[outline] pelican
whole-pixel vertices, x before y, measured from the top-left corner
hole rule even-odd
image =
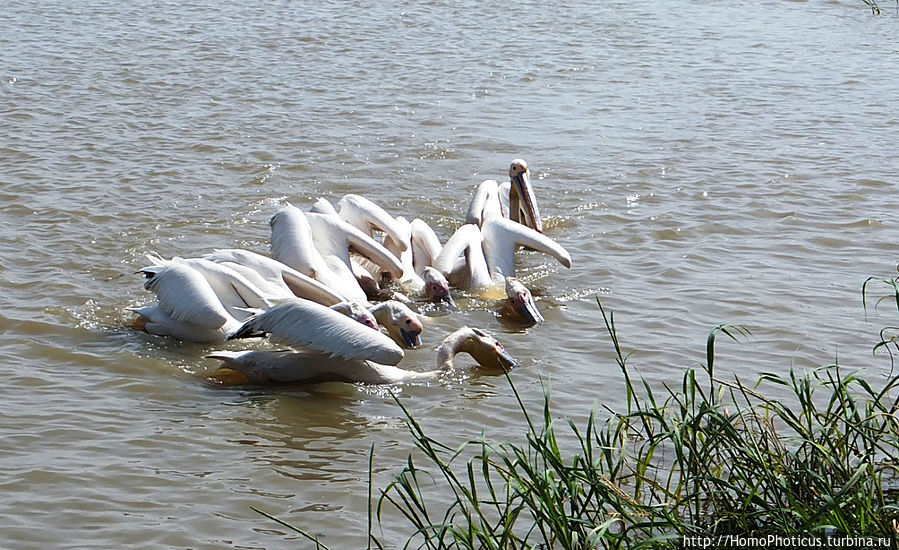
[[[435,267],[447,276],[453,285],[465,288],[505,287],[506,277],[515,276],[515,253],[520,246],[525,246],[536,251],[547,253],[556,259],[568,269],[571,265],[571,258],[566,249],[547,236],[521,224],[504,218],[491,217],[485,220],[481,228],[474,224],[466,224],[460,227],[444,245],[435,263]]]
[[[444,303],[452,309],[456,307],[449,290],[450,286],[445,276],[438,270],[432,267],[442,248],[439,239],[433,229],[425,222],[418,218],[409,223],[404,217],[396,217],[395,222],[406,229],[409,236],[405,248],[388,235],[383,245],[399,259],[403,268],[403,272],[399,282],[416,293],[423,293],[432,301]]]
[[[530,172],[525,161],[521,159],[516,159],[511,162],[509,172],[510,182],[499,184],[494,180],[485,180],[477,189],[470,203],[466,216],[466,222],[481,226],[485,220],[494,217],[505,217],[533,229],[539,233],[543,233],[543,226],[533,189],[530,182]]]
[[[517,363],[494,337],[476,328],[463,327],[446,337],[437,349],[436,369],[425,372],[411,371],[388,364],[380,364],[372,360],[353,359],[338,357],[329,357],[323,353],[296,352],[288,350],[278,351],[255,350],[238,352],[228,351],[216,351],[205,357],[223,361],[220,368],[209,378],[230,384],[312,383],[334,381],[373,384],[390,384],[435,379],[455,369],[454,357],[460,353],[469,353],[482,367],[507,369],[515,367]]]
[[[378,205],[366,198],[352,194],[346,194],[338,203],[339,210],[338,215],[341,219],[360,230],[371,238],[376,230],[384,233],[386,237],[397,243],[403,251],[409,239],[409,229],[402,224],[397,223],[397,220]]]
[[[187,265],[200,273],[210,285],[221,303],[231,315],[239,319],[245,319],[249,314],[246,308],[267,308],[276,303],[282,298],[276,294],[268,294],[237,270],[223,264],[218,264],[202,258],[184,258],[176,257],[171,260],[167,260],[152,254],[149,259],[157,265],[142,268],[139,272],[148,276],[152,276],[169,264],[176,263]]]
[[[504,305],[504,310],[511,310],[512,317],[516,317],[526,323],[531,325],[543,322],[544,318],[537,308],[536,304],[530,291],[521,281],[514,277],[506,277],[505,289],[508,300]]]
[[[272,216],[270,222],[272,231],[271,242],[273,257],[291,267],[317,280],[351,300],[365,300],[366,296],[353,274],[350,258],[350,249],[375,263],[395,276],[402,274],[402,267],[397,259],[381,245],[350,224],[333,215],[312,212],[307,213],[289,204]]]
[[[248,250],[236,249],[217,249],[211,254],[207,255],[205,259],[228,266],[241,274],[258,287],[268,294],[283,299],[295,296],[311,300],[326,306],[330,306],[347,300],[347,298],[318,281],[276,260]]]
[[[174,262],[167,262],[160,266],[152,266],[140,271],[148,277],[144,285],[145,289],[153,291],[157,294],[157,304],[136,308],[128,308],[139,316],[133,324],[134,328],[158,335],[175,337],[180,340],[198,342],[224,341],[227,335],[240,327],[241,323],[228,312],[205,277],[198,271],[186,263]]]
[[[177,258],[169,261],[164,260],[138,271],[148,277],[143,287],[156,293],[158,303],[128,310],[138,313],[138,317],[132,324],[133,328],[157,335],[173,337],[182,341],[201,342],[223,341],[243,326],[242,320],[260,310],[243,297],[253,288],[242,288],[240,275],[226,266],[206,260]],[[343,302],[332,306],[353,320],[377,331],[377,324],[373,315],[360,305]],[[308,302],[321,309],[330,309],[314,302]],[[268,298],[262,297],[265,305],[269,305]],[[294,297],[282,300],[302,300]]]
[[[405,348],[415,348],[421,345],[420,335],[423,328],[417,314],[399,301],[390,300],[376,305],[369,310],[381,326],[385,327],[391,338]]]
[[[269,335],[271,341],[287,345],[294,349],[311,351],[351,360],[370,359],[384,364],[395,365],[401,360],[404,354],[402,350],[392,339],[378,331],[363,325],[331,309],[301,298],[293,298],[252,316],[228,336],[229,340]]]
[[[414,218],[410,224],[410,243],[413,250],[413,263],[414,271],[420,275],[428,267],[433,265],[442,248],[440,241],[435,232],[428,224],[419,218]]]

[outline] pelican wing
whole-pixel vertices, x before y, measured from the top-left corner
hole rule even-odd
[[[316,351],[348,359],[370,360],[379,363],[395,365],[403,358],[403,351],[387,336],[324,306],[307,300],[296,298],[286,301],[248,319],[229,339],[250,337],[265,333],[269,334],[272,341],[279,342],[296,349]]]
[[[219,263],[228,262],[233,262],[250,268],[276,287],[286,286],[294,295],[314,301],[327,306],[346,300],[344,296],[326,285],[300,272],[277,260],[247,250],[235,249],[220,249],[205,258]]]
[[[490,274],[482,247],[483,234],[476,224],[465,224],[456,230],[454,234],[448,239],[434,263],[434,267],[446,276],[455,285],[465,285],[476,288],[489,286],[491,282]]]
[[[211,329],[218,329],[231,319],[210,285],[200,272],[185,264],[166,261],[163,265],[146,267],[139,271],[149,277],[143,286],[148,290],[155,292],[160,307],[175,320],[187,322]]]
[[[466,250],[473,247],[480,247],[481,241],[481,232],[477,225],[473,224],[466,224],[459,227],[443,246],[438,256],[435,260],[433,266],[443,273],[446,274],[450,272],[459,257],[466,253]]]
[[[303,298],[328,306],[344,301],[347,299],[339,293],[324,284],[301,273],[295,270],[288,268],[282,274],[282,279],[294,295]]]
[[[475,224],[480,226],[482,222],[491,217],[502,217],[502,211],[500,205],[500,200],[498,190],[498,183],[494,180],[484,180],[477,188],[470,202],[466,215],[465,224]]]
[[[271,238],[270,244],[273,258],[310,277],[315,277],[315,268],[320,259],[320,254],[315,248],[312,230],[304,212],[295,206],[288,204],[270,218]]]
[[[442,249],[440,241],[435,232],[427,223],[417,217],[410,222],[411,238],[413,257],[413,262],[416,272],[420,275],[424,267],[433,266]]]
[[[232,269],[240,274],[256,287],[262,291],[264,295],[275,301],[292,296],[287,287],[276,279],[270,280],[265,278],[262,274],[247,266],[229,261],[222,261],[217,263]]]
[[[499,206],[501,213],[498,217],[509,218],[511,209],[510,203],[511,189],[512,185],[511,182],[505,182],[498,185],[498,196]]]
[[[401,251],[406,250],[410,238],[408,227],[400,223],[382,208],[370,200],[354,194],[347,194],[337,203],[340,208],[339,214],[341,218],[370,236],[373,229],[384,233],[395,242]]]
[[[337,211],[333,206],[327,199],[323,198],[318,198],[309,211],[315,213],[326,214],[330,215],[339,216]]]
[[[230,262],[244,266],[251,269],[256,272],[262,277],[272,283],[277,284],[279,280],[282,269],[287,267],[286,265],[266,256],[244,249],[216,249],[213,253],[206,256],[205,259],[220,263]]]
[[[258,287],[243,275],[227,265],[217,263],[201,258],[190,258],[179,260],[201,273],[219,297],[223,304],[236,307],[265,308],[271,306],[274,302]]]
[[[317,214],[308,214],[308,220],[312,228],[316,245],[325,257],[331,256],[338,257],[349,269],[350,263],[349,249],[377,264],[383,270],[388,272],[395,278],[401,277],[403,271],[402,266],[398,259],[382,245],[360,230],[342,219],[327,215]]]
[[[567,250],[555,241],[547,236],[519,223],[506,219],[494,218],[485,223],[482,228],[484,253],[492,274],[506,276],[514,275],[514,256],[518,246],[524,246],[551,255],[567,268],[571,267],[571,257]]]

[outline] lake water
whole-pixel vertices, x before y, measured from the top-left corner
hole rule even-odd
[[[613,312],[632,366],[654,385],[679,382],[684,370],[704,362],[705,336],[719,322],[744,324],[753,335],[739,342],[721,341],[717,366],[722,378],[839,362],[881,378],[890,370],[888,357],[870,353],[881,327],[897,321],[887,304],[864,314],[860,289],[866,277],[894,275],[897,263],[899,42],[895,8],[875,18],[861,1],[661,2],[525,3],[513,9],[501,2],[267,2],[9,2],[0,11],[0,371],[5,385],[0,402],[0,546],[12,548],[120,547],[241,548],[311,547],[310,543],[249,509],[253,505],[319,534],[333,549],[365,546],[369,448],[375,446],[375,487],[384,487],[412,449],[398,406],[385,390],[340,384],[280,389],[220,389],[203,382],[211,346],[183,344],[128,330],[129,308],[152,300],[134,271],[146,265],[145,254],[195,256],[226,246],[268,251],[268,217],[287,201],[306,208],[316,198],[362,193],[397,215],[423,217],[445,238],[461,223],[471,190],[484,179],[505,177],[511,158],[527,159],[551,236],[569,249],[574,263],[568,271],[542,255],[522,253],[520,267],[548,322],[524,331],[501,324],[487,304],[464,300],[462,312],[436,319],[427,329],[425,349],[408,353],[404,366],[428,369],[441,336],[466,323],[493,332],[523,364],[511,376],[527,402],[539,404],[546,379],[558,412],[581,419],[595,403],[620,408],[623,387],[594,296]],[[394,389],[426,426],[454,443],[480,435],[516,439],[522,424],[504,378],[461,374],[443,382]],[[388,513],[382,536],[398,541],[409,529]]]

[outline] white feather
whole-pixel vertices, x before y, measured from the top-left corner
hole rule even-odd
[[[278,299],[297,296],[329,306],[347,299],[341,293],[277,260],[251,251],[238,249],[219,249],[205,258],[218,263],[231,262],[250,268],[277,290]]]
[[[515,253],[519,247],[524,246],[537,251],[549,254],[567,268],[571,267],[571,258],[567,250],[551,238],[528,227],[505,218],[491,218],[484,223],[481,229],[484,255],[489,266],[490,272],[495,284],[504,285],[505,277],[515,275]]]
[[[156,293],[159,305],[171,318],[211,329],[219,329],[232,319],[203,275],[188,265],[167,261],[160,266],[151,266],[140,270],[153,275],[144,284],[145,288]]]
[[[407,249],[410,238],[408,226],[397,222],[397,220],[378,205],[366,198],[352,194],[346,194],[338,203],[339,209],[339,217],[371,237],[374,230],[383,232],[389,238],[395,242],[401,251]]]
[[[284,302],[248,319],[241,328],[235,332],[235,336],[239,337],[261,331],[269,334],[272,341],[282,343],[296,349],[316,351],[350,359],[370,360],[384,364],[395,365],[403,358],[403,351],[388,336],[361,324],[333,310],[311,301],[295,298]]]

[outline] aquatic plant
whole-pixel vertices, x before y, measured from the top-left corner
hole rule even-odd
[[[894,300],[897,310],[899,310],[899,276],[896,276],[884,279],[877,277],[870,277],[866,279],[862,286],[862,302],[867,316],[867,289],[869,284],[873,281],[880,281],[893,290],[888,296],[881,296],[875,303],[875,307],[881,303],[888,300]],[[899,353],[899,327],[892,326],[888,326],[881,329],[880,334],[880,341],[874,346],[873,351],[876,354],[880,349],[886,350],[890,357],[891,366],[895,366],[895,360],[894,351]]]
[[[871,10],[873,15],[881,15],[881,10],[879,6],[875,0],[862,0]],[[897,6],[897,10],[899,10],[899,0],[896,1]]]
[[[538,416],[527,409],[509,373],[506,377],[527,427],[521,443],[480,437],[455,448],[430,435],[397,397],[418,453],[408,455],[406,466],[373,502],[372,476],[373,448],[369,457],[369,548],[388,548],[373,532],[374,520],[390,510],[399,512],[412,528],[403,548],[452,549],[564,548],[568,549],[738,546],[760,541],[767,546],[823,543],[824,538],[851,535],[879,547],[895,547],[899,526],[899,492],[896,475],[899,452],[899,376],[891,375],[875,385],[835,364],[804,372],[764,373],[753,387],[738,379],[724,380],[715,373],[715,347],[721,334],[734,340],[751,335],[743,326],[719,325],[712,330],[706,342],[706,364],[686,370],[678,387],[663,386],[661,391],[635,375],[620,342],[612,315],[597,300],[626,389],[625,413],[590,411],[583,426],[555,414],[549,389],[544,385],[543,406]],[[319,539],[288,523],[257,509],[261,513],[315,542],[317,548],[327,548]],[[890,288],[899,310],[899,278],[883,279]],[[882,337],[877,349],[898,345],[899,339]],[[767,396],[770,386],[778,387],[782,399]],[[861,287],[865,304],[867,288],[873,277]]]
[[[601,421],[594,410],[581,428],[570,420],[557,420],[548,389],[544,393],[543,410],[536,421],[524,405],[511,378],[507,377],[528,427],[523,444],[479,438],[454,449],[429,435],[398,399],[420,456],[409,455],[406,466],[382,492],[376,506],[379,519],[388,507],[398,510],[413,529],[404,547],[436,549],[463,548],[634,548],[665,547],[738,540],[732,537],[784,537],[873,536],[880,543],[892,545],[899,523],[899,502],[894,476],[899,455],[898,376],[875,386],[835,364],[804,373],[763,374],[757,386],[749,387],[738,378],[724,380],[715,375],[715,344],[721,334],[735,339],[750,334],[743,326],[720,325],[710,333],[706,347],[706,365],[686,371],[679,387],[654,388],[628,365],[613,321],[597,299],[627,391],[626,410]],[[788,390],[789,400],[767,397],[766,384]],[[450,502],[433,502],[435,493],[452,495]],[[375,535],[369,535],[372,547],[386,547]],[[568,452],[562,440],[575,442]]]

